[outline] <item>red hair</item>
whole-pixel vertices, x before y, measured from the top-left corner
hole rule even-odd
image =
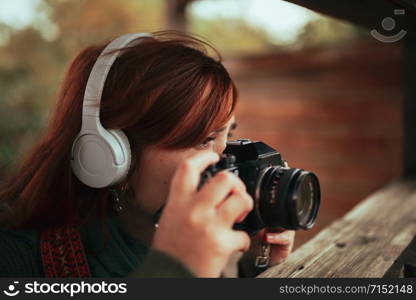
[[[201,143],[209,133],[225,124],[231,116],[237,102],[237,92],[234,84],[221,62],[221,56],[212,46],[198,38],[175,32],[155,32],[152,38],[145,38],[138,45],[127,47],[121,56],[117,58],[108,75],[103,92],[100,110],[100,119],[105,128],[123,130],[129,139],[132,152],[132,161],[130,170],[125,182],[129,180],[133,172],[137,167],[141,150],[148,145],[157,145],[166,149],[177,149],[195,146]],[[79,53],[73,61],[64,78],[54,113],[44,135],[15,170],[0,186],[0,205],[10,208],[1,215],[1,222],[16,228],[32,228],[43,229],[75,222],[81,224],[95,214],[104,218],[111,206],[112,195],[108,188],[97,189],[91,188],[81,183],[72,172],[70,165],[70,150],[74,139],[81,127],[81,116],[84,92],[91,68],[107,43],[89,47]],[[215,59],[207,54],[207,46],[215,51],[219,57]]]

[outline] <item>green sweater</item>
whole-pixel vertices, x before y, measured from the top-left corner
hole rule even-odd
[[[147,247],[139,241],[130,236],[120,228],[119,219],[115,213],[110,213],[108,224],[109,238],[107,246],[102,248],[103,237],[97,220],[93,220],[81,229],[81,236],[92,277],[129,277],[154,278],[171,277],[184,278],[195,277],[194,273],[183,264],[166,253]],[[39,232],[32,229],[16,230],[3,226],[0,230],[0,277],[44,277],[40,252]]]

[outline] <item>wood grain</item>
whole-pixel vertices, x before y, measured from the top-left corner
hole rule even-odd
[[[416,181],[400,180],[388,185],[361,202],[342,218],[333,223],[308,242],[289,255],[286,261],[276,266],[271,267],[257,277],[261,278],[272,277],[323,277],[327,278],[334,277],[382,277],[395,260],[411,241],[416,233]]]

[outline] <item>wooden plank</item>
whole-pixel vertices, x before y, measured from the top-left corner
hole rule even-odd
[[[270,277],[361,277],[382,277],[410,242],[416,233],[416,181],[402,180],[390,184],[369,197],[359,204],[342,218],[336,221],[290,255],[286,261],[276,266],[271,267],[257,277],[261,278]]]
[[[405,278],[409,277],[416,278],[416,235],[412,241],[409,245],[401,254],[395,261],[394,263],[384,275],[383,278]]]

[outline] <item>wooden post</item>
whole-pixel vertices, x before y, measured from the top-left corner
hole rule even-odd
[[[403,165],[403,175],[406,177],[416,177],[416,37],[413,35],[409,35],[405,38],[404,45],[403,61],[404,79],[404,95],[403,118]]]
[[[166,0],[166,28],[172,30],[176,30],[186,32],[187,28],[186,15],[186,8],[189,2],[193,0]]]

